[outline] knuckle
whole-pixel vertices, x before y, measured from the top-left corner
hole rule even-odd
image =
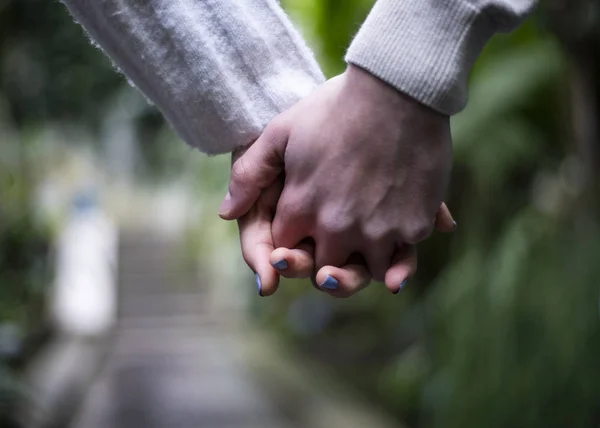
[[[350,232],[353,228],[354,223],[350,217],[345,215],[340,215],[339,213],[331,212],[327,212],[319,216],[319,229],[325,234],[329,236],[333,236],[345,234]]]
[[[283,114],[278,115],[270,121],[262,132],[261,141],[267,145],[271,145],[287,140],[290,132],[290,127],[288,122],[285,118]]]
[[[384,222],[371,222],[363,225],[363,234],[365,238],[368,242],[373,244],[388,240],[395,235],[393,228],[388,223]]]
[[[246,173],[246,167],[245,162],[241,159],[239,159],[233,164],[230,175],[232,181],[234,182],[243,180],[244,177]]]
[[[402,238],[405,243],[413,245],[418,243],[426,239],[431,233],[433,229],[433,224],[430,222],[422,220],[414,221],[407,225],[403,229]]]
[[[240,158],[233,164],[230,175],[230,181],[238,185],[243,185],[250,177],[250,173],[251,169],[247,162],[244,158]]]
[[[270,121],[264,131],[270,138],[277,139],[283,137],[287,132],[287,123],[282,115],[279,115]]]
[[[286,192],[285,197],[281,198],[277,207],[277,214],[286,220],[287,223],[293,223],[305,221],[312,216],[312,210],[310,204],[307,203],[306,199],[297,193],[296,192],[294,197],[290,192]]]

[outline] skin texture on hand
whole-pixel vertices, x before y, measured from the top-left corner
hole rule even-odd
[[[282,174],[272,184],[262,191],[257,201],[248,212],[238,220],[242,253],[247,264],[256,273],[260,296],[269,296],[276,292],[279,284],[280,275],[289,278],[311,278],[318,289],[336,297],[349,297],[366,287],[371,282],[371,275],[362,260],[351,260],[343,267],[325,266],[315,275],[314,251],[315,247],[313,242],[303,242],[294,248],[274,248],[271,230],[277,204],[283,185],[284,178]],[[414,246],[405,246],[395,254],[391,266],[386,275],[386,285],[393,294],[399,292],[402,284],[415,273],[417,265],[416,251]],[[438,231],[451,233],[457,226],[445,204],[442,204],[436,217],[435,226]],[[338,280],[338,286],[335,290],[319,287],[318,284],[323,284],[328,276]],[[233,154],[233,162],[242,155],[242,151]]]
[[[239,218],[248,213],[261,194],[278,179],[285,179],[284,188],[279,198],[272,226],[272,238],[276,247],[293,248],[308,238],[314,241],[315,271],[325,267],[343,266],[357,254],[365,258],[370,273],[375,279],[383,282],[396,254],[426,238],[433,228],[435,217],[444,195],[451,167],[451,138],[448,118],[411,99],[367,72],[351,65],[345,73],[328,81],[296,105],[273,120],[258,140],[233,164],[229,192],[221,207],[220,216],[226,219]]]

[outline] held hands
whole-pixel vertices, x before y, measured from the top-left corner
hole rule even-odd
[[[451,166],[451,142],[448,118],[411,99],[362,69],[350,65],[345,73],[328,81],[309,96],[274,119],[257,141],[233,162],[229,192],[219,211],[224,219],[239,219],[244,258],[259,276],[263,295],[271,294],[276,288],[279,274],[271,265],[277,266],[284,276],[305,277],[317,272],[315,282],[330,293],[341,297],[353,294],[369,282],[370,276],[385,283],[391,291],[397,291],[405,279],[415,272],[416,258],[413,245],[431,234],[438,209],[437,227],[443,230],[453,230],[454,222],[442,202]]]
[[[271,231],[271,227],[283,181],[278,179],[274,184],[261,193],[259,199],[249,212],[238,220],[243,256],[250,268],[256,273],[258,290],[262,296],[269,296],[277,290],[280,275],[289,278],[313,278],[313,283],[320,289],[336,297],[349,297],[370,284],[371,276],[363,262],[356,257],[350,260],[346,266],[340,267],[329,266],[323,268],[314,276],[314,243],[305,241],[293,249],[281,248],[274,249]],[[397,293],[408,278],[416,272],[417,262],[415,246],[407,246],[394,255],[393,264],[386,279],[389,283],[388,287],[392,293]],[[435,226],[439,231],[448,232],[454,230],[455,224],[446,206],[443,203],[436,218]],[[331,278],[334,278],[336,287],[332,290]]]

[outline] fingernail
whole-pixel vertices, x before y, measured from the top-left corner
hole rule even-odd
[[[262,292],[261,294],[262,288],[262,283],[260,277],[258,273],[256,273],[255,276],[257,287],[258,293],[261,297],[262,296]]]
[[[407,283],[407,282],[406,278],[399,286],[399,288],[392,294],[397,294],[404,288]]]
[[[453,220],[453,226],[452,230],[455,230],[457,227],[457,225],[456,221]]]
[[[229,191],[228,191],[223,201],[220,206],[218,213],[220,215],[224,215],[229,211],[229,207],[231,198]]]
[[[322,288],[329,290],[338,290],[339,281],[330,275],[328,275],[323,283],[319,285]]]
[[[281,260],[273,264],[273,267],[278,270],[284,270],[288,268],[288,262],[284,259]]]

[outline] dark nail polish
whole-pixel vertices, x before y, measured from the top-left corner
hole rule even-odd
[[[321,285],[320,283],[320,287],[329,290],[338,290],[339,281],[330,275],[327,275],[326,279],[325,280]]]
[[[273,267],[278,270],[284,270],[288,268],[288,262],[284,259],[281,260],[273,264]]]
[[[262,292],[261,294],[262,288],[262,283],[259,275],[256,272],[255,276],[258,292],[259,295],[262,296]]]
[[[457,224],[456,221],[453,221],[453,229],[451,230],[455,230],[457,228]]]
[[[392,294],[398,294],[405,286],[407,282],[407,280],[404,280],[399,286],[399,288]]]

